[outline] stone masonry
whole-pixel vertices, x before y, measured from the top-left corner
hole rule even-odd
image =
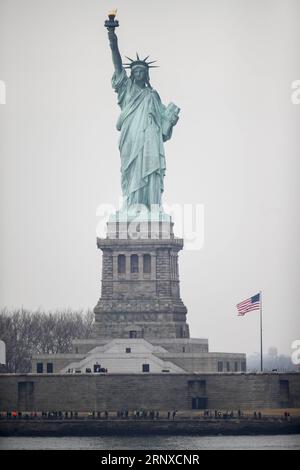
[[[8,374],[0,375],[0,411],[16,409],[22,411],[42,410],[81,411],[127,410],[144,409],[168,410],[172,409],[185,410],[196,408],[202,408],[228,410],[289,407],[300,407],[300,373],[272,374],[238,374],[228,373],[216,374],[150,374],[146,375],[132,374],[85,375],[51,374],[46,375],[32,374]]]
[[[116,236],[101,239],[97,238],[97,246],[103,251],[102,270],[102,292],[101,297],[95,309],[95,337],[111,339],[116,338],[144,338],[150,340],[156,338],[189,338],[189,328],[186,322],[187,310],[180,297],[178,262],[178,253],[183,247],[183,240],[175,237],[172,230],[172,223],[160,222],[158,238],[140,237],[133,239],[120,239],[120,230],[118,226]],[[112,234],[112,229],[108,226],[108,233]],[[169,227],[169,232],[165,231],[167,223]],[[163,238],[164,233],[168,236]]]
[[[101,296],[94,310],[95,318],[93,337],[89,340],[77,339],[73,341],[73,348],[70,354],[39,355],[32,358],[32,371],[42,374],[49,373],[72,373],[91,374],[99,367],[109,374],[135,373],[144,375],[148,373],[163,374],[223,372],[246,372],[246,356],[240,353],[210,353],[207,339],[199,338],[190,338],[189,327],[186,321],[187,310],[180,296],[180,285],[178,263],[178,253],[183,247],[183,240],[174,236],[172,220],[165,213],[161,220],[143,220],[132,227],[132,223],[110,220],[107,225],[107,234],[105,238],[97,238],[97,245],[102,251],[102,287]]]

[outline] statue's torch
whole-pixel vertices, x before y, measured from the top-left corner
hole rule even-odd
[[[105,20],[104,26],[109,30],[114,30],[117,26],[118,28],[119,24],[118,20],[115,20],[116,15],[117,11],[117,9],[113,9],[115,10],[111,10],[108,14],[108,20]]]

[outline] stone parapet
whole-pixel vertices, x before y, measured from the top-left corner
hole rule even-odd
[[[106,410],[111,411],[126,409],[131,410],[143,409],[152,410],[188,410],[196,406],[203,409],[232,410],[244,409],[300,407],[300,373],[240,374],[229,373],[219,374],[145,374],[102,374],[98,375],[78,374],[6,374],[0,375],[0,411],[10,411],[15,409],[21,411],[47,410],[66,411],[102,411]]]

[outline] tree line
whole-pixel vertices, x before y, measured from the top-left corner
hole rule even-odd
[[[69,309],[61,311],[46,312],[41,310],[33,311],[22,309],[9,310],[5,308],[0,310],[0,339],[4,341],[6,345],[6,371],[10,373],[27,373],[31,371],[31,359],[33,355],[40,354],[47,354],[66,353],[71,352],[72,340],[76,338],[89,339],[92,335],[92,330],[94,318],[93,312],[89,310],[85,311],[81,310],[73,311]]]

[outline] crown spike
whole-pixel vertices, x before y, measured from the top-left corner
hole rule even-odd
[[[139,65],[148,68],[154,68],[159,66],[152,66],[153,63],[157,62],[156,60],[147,62],[147,60],[150,56],[149,55],[143,59],[140,58],[138,53],[136,51],[136,56],[137,58],[138,59],[134,60],[127,56],[124,56],[131,62],[129,63],[123,63],[124,68],[128,68],[132,69],[134,67]]]

